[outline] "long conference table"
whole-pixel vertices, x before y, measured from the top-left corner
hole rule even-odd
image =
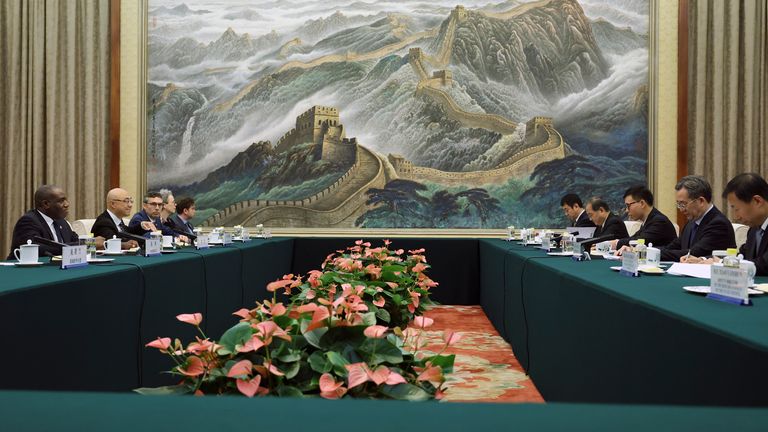
[[[195,329],[174,319],[180,313],[202,312],[204,333],[215,339],[238,320],[231,313],[272,295],[264,289],[267,283],[289,273],[301,274],[318,267],[327,254],[353,244],[353,238],[271,238],[204,250],[184,249],[160,257],[121,256],[110,263],[63,271],[53,264],[32,268],[0,267],[0,327],[5,344],[0,363],[0,422],[29,430],[104,429],[129,430],[173,415],[174,422],[186,416],[196,419],[187,428],[208,429],[256,415],[263,426],[337,428],[339,423],[326,417],[329,410],[341,410],[331,403],[345,403],[343,410],[373,430],[390,430],[397,425],[462,430],[479,425],[492,428],[600,430],[681,428],[765,430],[768,413],[768,298],[754,297],[754,307],[741,307],[711,300],[682,290],[685,285],[707,285],[707,281],[666,275],[625,278],[608,268],[616,263],[600,260],[578,262],[498,239],[446,238],[396,238],[392,246],[405,249],[426,248],[431,277],[440,283],[432,297],[444,304],[480,304],[548,402],[544,405],[405,403],[390,401],[342,401],[176,397],[152,398],[129,393],[136,387],[172,384],[169,359],[144,345],[159,336],[193,339]],[[273,414],[293,410],[309,413],[288,423]],[[395,410],[404,418],[373,421],[382,409]]]

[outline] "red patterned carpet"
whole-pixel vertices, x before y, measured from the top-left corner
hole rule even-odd
[[[534,403],[544,401],[542,397],[515,357],[510,345],[503,340],[488,319],[480,306],[436,306],[424,315],[434,320],[434,325],[428,328],[426,334],[429,342],[425,350],[433,352],[443,347],[443,330],[448,329],[461,333],[462,337],[460,341],[446,350],[443,354],[456,354],[454,373],[447,375],[447,392],[443,401],[462,402]]]

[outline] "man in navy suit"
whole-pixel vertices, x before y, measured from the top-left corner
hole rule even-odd
[[[616,241],[617,254],[621,256],[621,251],[622,247],[627,246],[630,240],[644,239],[646,245],[653,244],[654,247],[660,247],[668,245],[678,237],[674,226],[667,216],[666,216],[653,206],[654,202],[654,198],[652,192],[646,187],[641,185],[631,187],[624,192],[624,200],[626,209],[630,219],[642,222],[641,228],[632,236]]]
[[[566,217],[571,221],[571,227],[595,227],[595,225],[589,218],[586,212],[585,212],[583,204],[579,196],[571,193],[566,195],[561,198],[560,204]]]
[[[627,231],[626,226],[621,218],[611,212],[608,203],[600,197],[594,197],[587,202],[585,210],[591,221],[596,225],[596,229],[592,237],[600,237],[611,236],[615,239],[621,239],[629,236]]]
[[[179,234],[169,227],[162,223],[160,218],[162,209],[165,204],[161,194],[157,192],[149,192],[145,197],[143,201],[143,209],[132,217],[129,223],[129,229],[135,229],[141,225],[144,237],[148,237],[153,230],[151,229],[146,229],[144,222],[151,222],[153,228],[162,232],[162,235],[178,237],[182,242],[188,242],[187,237]]]
[[[69,209],[69,202],[65,192],[60,187],[52,185],[43,185],[34,194],[35,209],[28,211],[15,224],[12,237],[11,250],[7,260],[15,259],[12,251],[29,240],[34,241],[35,236],[66,244],[78,244],[78,235],[74,233],[66,220]],[[39,244],[39,252],[40,256],[57,255],[61,253],[60,247]],[[97,245],[103,246],[103,237],[97,237]]]
[[[661,259],[668,261],[679,261],[686,262],[689,256],[710,256],[713,250],[723,250],[736,247],[734,231],[731,222],[712,203],[712,190],[710,185],[704,177],[691,175],[683,177],[675,186],[676,193],[677,207],[687,218],[688,222],[683,229],[681,235],[665,247],[661,248]]]
[[[755,173],[744,173],[736,176],[727,184],[723,192],[723,197],[727,200],[729,207],[732,211],[735,221],[749,226],[746,243],[740,247],[740,252],[745,259],[755,263],[757,276],[768,276],[768,241],[765,237],[765,233],[768,228],[768,183],[759,175]],[[703,260],[698,258],[689,260],[689,262],[711,262],[716,260]]]
[[[179,200],[176,204],[176,212],[168,217],[168,224],[174,229],[194,235],[194,226],[189,222],[194,216],[196,211],[194,199],[187,197]]]

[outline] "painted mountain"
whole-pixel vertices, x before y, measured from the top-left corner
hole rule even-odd
[[[230,3],[199,2],[182,4],[150,0],[148,111],[148,182],[151,188],[170,187],[177,197],[187,195],[196,197],[199,225],[258,225],[289,227],[455,227],[563,226],[558,198],[568,190],[585,197],[600,195],[617,205],[627,186],[646,183],[648,144],[648,0],[613,0],[467,1],[457,7],[454,2],[282,1]]]

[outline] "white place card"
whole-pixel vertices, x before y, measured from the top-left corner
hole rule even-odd
[[[209,248],[209,239],[208,235],[200,234],[195,241],[195,245],[198,250],[202,249],[206,249]]]
[[[722,297],[735,300],[743,304],[748,304],[748,273],[746,269],[738,268],[726,267],[721,264],[713,264],[711,267],[711,295]]]
[[[86,266],[88,265],[87,258],[87,245],[77,245],[75,246],[62,246],[62,255],[61,268],[65,269]]]
[[[243,228],[241,232],[241,240],[244,242],[250,241],[250,235],[249,231],[245,228]]]
[[[627,251],[622,253],[622,263],[621,274],[626,276],[637,277],[638,273],[639,263],[638,254],[634,252]]]
[[[149,238],[145,240],[145,257],[161,255],[162,247],[162,238]]]
[[[222,245],[228,245],[233,243],[232,239],[232,235],[229,233],[225,232],[222,236]]]

